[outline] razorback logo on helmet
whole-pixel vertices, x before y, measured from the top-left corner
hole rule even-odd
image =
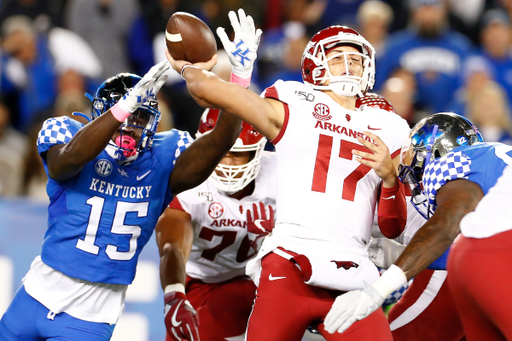
[[[378,94],[374,93],[367,93],[364,97],[356,98],[356,108],[368,107],[382,109],[392,113],[396,113],[396,112],[392,105],[382,96]]]
[[[224,212],[224,208],[223,207],[220,203],[215,202],[211,204],[210,203],[208,214],[209,212],[210,217],[211,217],[214,219],[216,219],[222,216]]]
[[[329,120],[333,117],[330,114],[330,108],[326,105],[322,103],[319,103],[315,105],[313,113],[312,113],[315,118],[324,121]]]
[[[346,270],[348,270],[353,267],[356,268],[360,267],[359,266],[358,264],[352,261],[337,261],[333,260],[330,262],[334,262],[336,264],[337,268],[338,269],[342,268]]]

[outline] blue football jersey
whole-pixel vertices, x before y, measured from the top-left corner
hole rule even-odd
[[[169,183],[169,178],[177,158],[193,140],[188,133],[174,130],[155,135],[152,148],[139,155],[135,161],[128,165],[120,165],[104,151],[88,164],[72,179],[65,181],[48,180],[47,191],[50,199],[48,225],[43,244],[41,257],[44,263],[69,276],[93,282],[117,284],[130,284],[134,279],[138,256],[152,234],[159,216],[172,199]],[[54,145],[67,143],[84,125],[67,117],[49,118],[43,125],[37,141],[38,150],[41,155]],[[47,160],[43,157],[44,167],[48,175]]]
[[[512,146],[507,145],[500,143],[488,143],[484,142],[475,144],[470,146],[461,146],[454,149],[449,153],[442,157],[435,160],[426,167],[423,177],[423,182],[424,190],[428,198],[429,203],[432,207],[436,208],[436,197],[438,190],[450,180],[463,179],[471,181],[479,185],[482,189],[485,195],[494,186],[498,179],[502,174],[504,169],[508,164],[512,164]],[[429,269],[446,269],[446,263],[450,249],[448,249],[443,255],[429,266]]]

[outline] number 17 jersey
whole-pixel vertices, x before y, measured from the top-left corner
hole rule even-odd
[[[266,89],[263,96],[281,101],[285,109],[285,119],[280,133],[273,142],[276,146],[278,182],[277,207],[278,211],[274,233],[286,241],[282,246],[298,253],[309,254],[315,250],[352,253],[368,257],[365,244],[369,241],[378,191],[381,180],[374,170],[359,163],[351,151],[355,149],[369,152],[356,138],[360,137],[371,140],[363,134],[368,131],[380,137],[387,146],[393,157],[398,155],[403,141],[408,135],[409,127],[406,121],[397,115],[380,109],[366,107],[362,110],[347,110],[325,93],[302,83],[277,81],[272,87]]]

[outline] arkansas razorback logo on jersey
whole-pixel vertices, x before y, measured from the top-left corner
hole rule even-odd
[[[224,209],[222,205],[219,203],[215,202],[211,204],[210,204],[208,212],[210,216],[214,219],[216,219],[222,216]]]
[[[330,114],[330,108],[326,105],[322,103],[317,103],[314,108],[313,115],[316,119],[323,121],[329,120],[333,117]]]
[[[357,263],[350,261],[337,261],[333,260],[330,262],[334,262],[339,270],[342,266],[345,270],[347,270],[353,267],[356,268],[360,267],[359,266]]]

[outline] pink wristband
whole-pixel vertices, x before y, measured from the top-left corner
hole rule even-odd
[[[129,113],[120,108],[119,103],[117,103],[117,104],[112,107],[111,107],[110,111],[112,114],[118,121],[123,122],[132,114],[130,113]]]
[[[247,88],[250,85],[251,77],[247,78],[242,78],[237,76],[233,73],[231,73],[230,78],[230,82],[233,83],[240,85]]]

